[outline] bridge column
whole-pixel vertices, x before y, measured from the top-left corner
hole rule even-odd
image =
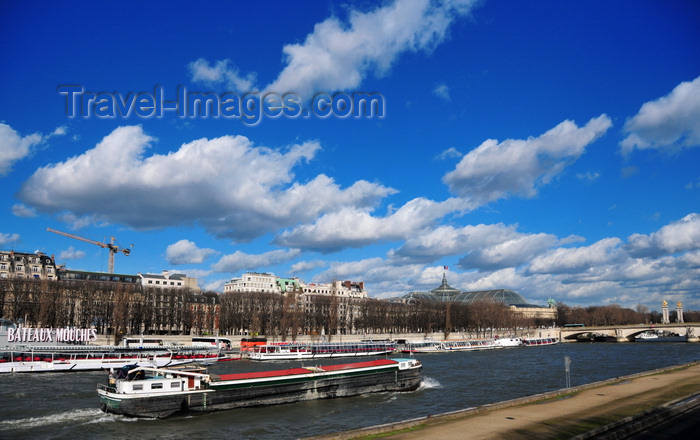
[[[618,328],[619,329],[615,329],[615,334],[616,342],[629,342],[629,339],[623,335],[623,330]]]
[[[686,330],[686,336],[687,342],[700,342],[700,338],[696,335],[693,327],[688,327]]]
[[[667,324],[671,321],[669,321],[668,304],[666,300],[663,300],[662,305],[662,324]]]

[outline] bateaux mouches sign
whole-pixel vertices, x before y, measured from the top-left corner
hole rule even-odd
[[[20,328],[8,328],[7,338],[7,342],[23,343],[30,342],[60,342],[67,343],[92,342],[97,340],[97,333],[96,329],[80,328],[60,328],[56,329],[50,328],[30,328],[22,327]]]

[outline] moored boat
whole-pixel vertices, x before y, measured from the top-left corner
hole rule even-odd
[[[637,340],[652,340],[657,339],[660,337],[654,332],[653,332],[648,331],[641,333],[634,338]]]
[[[329,366],[292,368],[285,370],[219,375],[179,370],[144,367],[125,367],[114,375],[110,374],[109,383],[97,386],[101,409],[105,412],[135,417],[164,418],[178,413],[205,412],[243,407],[293,403],[298,401],[351,396],[374,392],[399,391],[412,391],[419,387],[422,377],[422,365],[417,359],[381,359],[377,360]]]
[[[518,347],[523,345],[523,341],[519,338],[513,337],[496,337],[494,343],[499,346],[507,348],[512,347]]]
[[[400,351],[403,353],[441,353],[446,351],[444,346],[442,342],[431,339],[423,339],[425,340],[410,341],[406,341],[403,345]]]
[[[134,364],[152,367],[163,367],[194,363],[209,363],[220,359],[221,353],[215,348],[204,346],[166,345],[160,338],[142,337],[125,338],[121,345],[91,345],[96,339],[95,329],[73,329],[33,328],[19,327],[7,320],[0,320],[0,373],[83,371],[109,369]]]
[[[546,337],[548,338],[522,338],[523,346],[532,346],[553,345],[558,343],[557,338],[552,338]]]
[[[504,347],[495,343],[495,339],[468,339],[466,340],[451,340],[443,341],[443,345],[447,351],[472,351],[490,349],[499,349]]]
[[[249,353],[249,358],[252,360],[262,361],[267,360],[289,360],[323,358],[373,356],[395,352],[397,346],[396,342],[390,341],[361,341],[359,342],[344,342],[300,343],[296,342],[284,343],[272,343],[254,346]]]

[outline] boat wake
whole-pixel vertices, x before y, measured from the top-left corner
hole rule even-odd
[[[419,390],[429,389],[436,388],[441,388],[442,386],[438,381],[432,378],[428,377],[423,377],[423,378],[418,389]]]
[[[110,421],[122,420],[127,421],[132,420],[125,417],[107,414],[98,409],[79,409],[70,411],[57,413],[39,417],[33,417],[21,419],[9,420],[0,420],[0,431],[19,429],[26,430],[26,429],[46,427],[53,425],[62,425],[69,424],[73,425],[99,423]]]

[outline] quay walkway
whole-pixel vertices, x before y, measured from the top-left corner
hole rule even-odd
[[[697,432],[700,424],[700,362],[693,363],[646,372],[504,402],[437,415],[428,415],[421,418],[310,438],[314,440],[347,439],[398,439],[407,440],[431,438],[448,439],[581,439],[640,439],[680,438],[679,434]]]

